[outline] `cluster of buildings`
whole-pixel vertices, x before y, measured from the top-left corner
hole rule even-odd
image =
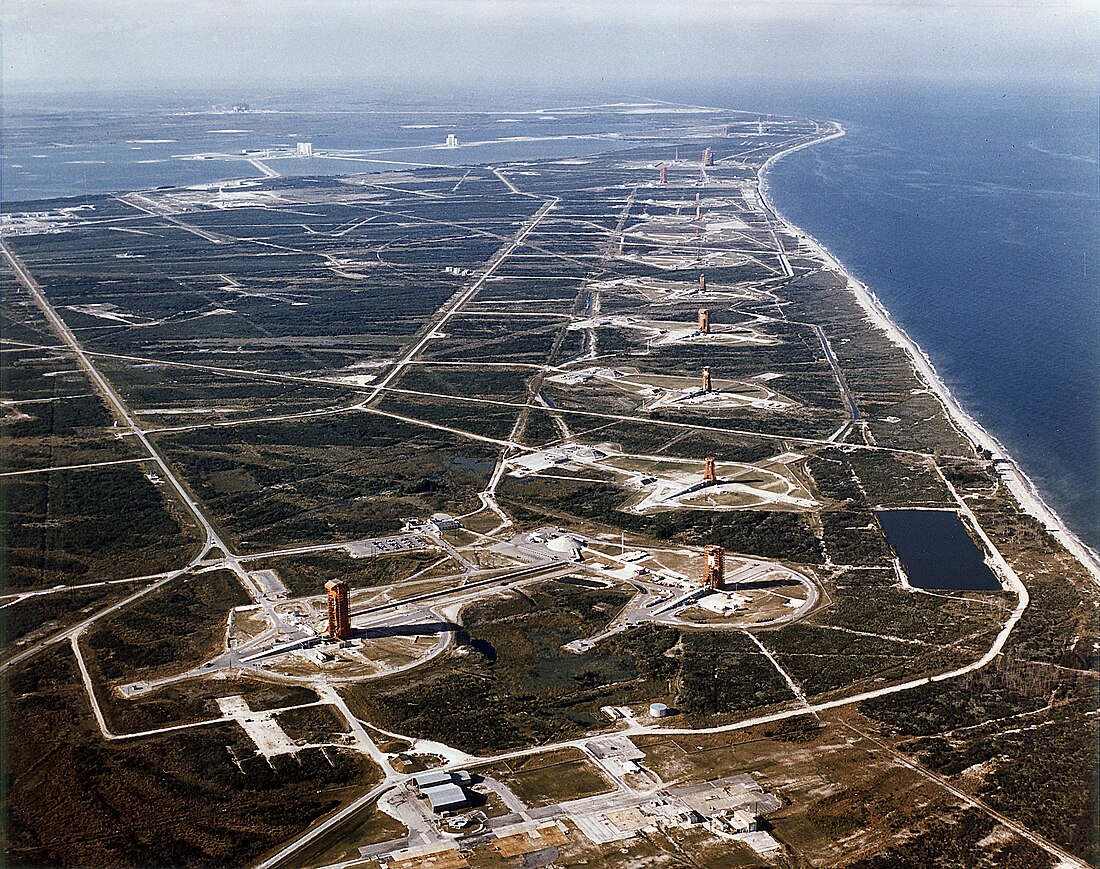
[[[424,532],[437,534],[441,534],[447,531],[454,531],[462,528],[461,523],[449,514],[438,512],[426,520],[422,518],[409,518],[404,520],[403,530],[407,532],[418,533]]]
[[[743,842],[762,856],[769,857],[783,848],[762,826],[760,818],[779,809],[783,803],[776,795],[768,793],[747,773],[714,781],[682,786],[668,790],[668,796],[674,805],[681,810],[680,819],[689,825],[702,824],[709,832]]]

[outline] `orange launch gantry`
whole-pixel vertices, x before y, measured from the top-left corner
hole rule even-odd
[[[704,273],[699,274],[699,287],[701,291],[706,291],[706,277]]]
[[[702,379],[701,381],[702,391],[706,392],[710,392],[712,389],[711,366],[704,366],[702,369]]]
[[[659,168],[659,184],[667,184],[667,167],[665,164],[661,164]]]
[[[346,640],[351,637],[352,631],[350,619],[349,595],[347,582],[339,580],[331,580],[324,585],[327,592],[328,614],[328,621],[326,635],[332,639]]]
[[[710,147],[704,149],[703,155],[702,162],[704,166],[714,166],[714,160],[712,151]]]
[[[698,308],[698,332],[701,334],[706,335],[710,333],[709,313],[709,309],[705,308]]]
[[[705,457],[704,478],[704,484],[709,485],[713,485],[717,483],[717,480],[715,466],[715,457]]]
[[[719,590],[724,589],[724,551],[721,546],[713,545],[706,545],[703,550],[705,561],[703,580],[703,585],[707,588]]]

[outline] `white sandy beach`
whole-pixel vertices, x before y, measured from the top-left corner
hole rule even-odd
[[[846,278],[848,285],[869,317],[893,342],[907,351],[918,374],[938,398],[953,421],[976,445],[989,451],[997,459],[1001,477],[1024,511],[1041,521],[1089,572],[1095,581],[1100,585],[1100,555],[1072,532],[1058,515],[1043,499],[1032,481],[998,441],[961,407],[949,389],[939,376],[928,356],[891,317],[889,313],[870,289],[851,275],[843,265],[817,240],[783,216],[769,197],[766,174],[774,162],[791,153],[845,135],[842,126],[838,132],[776,153],[762,165],[758,173],[758,183],[761,200],[777,221],[796,234],[830,267]]]

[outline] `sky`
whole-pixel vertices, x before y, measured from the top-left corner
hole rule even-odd
[[[718,81],[752,78],[799,82],[914,79],[932,82],[1003,81],[1093,83],[1100,68],[1100,0],[697,0],[230,0],[3,0],[0,7],[4,92],[124,90],[189,86],[200,88],[282,85],[370,84],[381,80],[485,86],[578,84],[614,87],[632,83]]]

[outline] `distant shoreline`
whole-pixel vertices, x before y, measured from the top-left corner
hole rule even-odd
[[[846,279],[848,286],[873,323],[894,343],[906,350],[917,373],[936,396],[953,421],[976,445],[989,451],[997,461],[999,476],[1024,511],[1043,523],[1052,534],[1082,565],[1100,586],[1100,555],[1076,535],[1050,505],[1045,501],[1032,480],[998,440],[962,407],[937,372],[929,356],[894,320],[876,295],[863,283],[854,277],[822,243],[783,215],[768,194],[767,173],[776,161],[792,153],[846,135],[844,128],[838,123],[838,131],[806,143],[797,145],[774,154],[763,163],[757,173],[758,189],[762,203],[782,225],[799,235],[822,260]]]

